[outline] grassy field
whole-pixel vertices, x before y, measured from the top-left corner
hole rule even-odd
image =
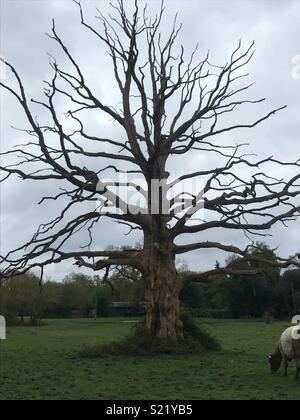
[[[300,400],[300,384],[294,380],[294,366],[290,366],[290,374],[288,378],[284,378],[281,373],[273,376],[269,372],[266,355],[273,350],[280,334],[288,324],[284,323],[265,324],[261,322],[233,321],[201,321],[202,325],[220,340],[223,351],[195,356],[118,357],[107,357],[99,359],[79,359],[78,350],[85,344],[107,343],[125,336],[133,324],[121,322],[118,318],[95,321],[91,320],[51,320],[48,326],[36,328],[10,328],[7,341],[0,341],[0,399],[196,399],[208,399],[213,400],[228,399],[241,400],[273,399]]]

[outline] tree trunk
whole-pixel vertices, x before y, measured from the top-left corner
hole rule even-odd
[[[175,340],[183,335],[182,323],[180,319],[180,303],[179,296],[181,288],[181,283],[178,277],[175,264],[175,258],[171,251],[172,245],[171,241],[165,241],[160,238],[156,241],[152,236],[145,240],[146,266],[145,278],[146,288],[146,328],[151,334],[154,337],[166,338]]]

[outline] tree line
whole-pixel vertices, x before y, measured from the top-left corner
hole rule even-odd
[[[275,264],[277,256],[275,250],[270,249],[265,243],[258,242],[253,250],[251,251],[256,260],[250,264],[235,256],[227,257],[226,266],[240,272],[240,274],[218,275],[211,276],[208,282],[202,283],[191,283],[184,288],[181,293],[181,300],[188,308],[192,308],[192,312],[199,316],[240,318],[245,317],[260,317],[264,316],[278,318],[290,318],[300,311],[300,270],[296,267],[283,271]],[[190,278],[194,278],[188,271],[184,274]],[[252,274],[247,274],[247,268],[251,268]],[[216,268],[220,265],[217,260]]]
[[[8,324],[13,325],[23,325],[21,324],[39,325],[42,319],[53,318],[96,317],[100,317],[112,315],[112,301],[128,302],[132,314],[136,314],[140,311],[136,308],[142,300],[143,288],[139,287],[138,283],[131,279],[130,280],[119,273],[114,273],[110,278],[105,281],[98,276],[89,276],[84,274],[72,273],[66,276],[62,282],[58,282],[50,280],[41,283],[39,278],[34,273],[27,273],[22,275],[13,277],[0,284],[0,313],[5,316]],[[135,275],[132,271],[131,276]]]
[[[39,279],[33,272],[11,278],[0,284],[0,313],[6,316],[8,323],[13,324],[26,324],[37,325],[41,319],[54,318],[87,317],[100,317],[118,314],[118,304],[114,311],[113,302],[126,302],[128,306],[127,314],[136,316],[143,314],[145,305],[144,301],[145,291],[144,281],[139,271],[128,267],[119,267],[109,275],[103,277],[74,273],[68,274],[61,283],[49,280],[41,284]],[[219,317],[233,318],[270,316],[276,318],[288,318],[300,311],[300,269],[291,269],[282,273],[278,267],[272,266],[271,262],[276,258],[275,253],[264,244],[257,244],[256,252],[258,257],[261,253],[269,260],[271,264],[264,263],[256,275],[243,274],[223,275],[216,275],[211,277],[207,283],[192,282],[193,277],[197,277],[198,273],[194,273],[184,266],[178,269],[178,274],[187,280],[187,285],[183,289],[180,297],[182,306],[196,316],[220,318]],[[233,264],[242,270],[244,262],[235,257],[229,257],[226,263],[228,267]]]
[[[220,277],[212,279],[210,283],[201,284],[197,283],[190,283],[181,293],[181,302],[196,316],[220,318],[233,318],[262,317],[282,319],[289,319],[300,311],[300,269],[295,269],[287,271],[276,277],[269,277],[264,275],[248,276],[233,276],[229,278]]]

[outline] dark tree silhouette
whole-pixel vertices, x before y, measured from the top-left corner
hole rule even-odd
[[[18,71],[11,64],[4,62],[16,81],[17,89],[1,81],[1,87],[9,92],[17,99],[27,118],[30,127],[25,130],[32,140],[2,154],[2,160],[16,154],[21,158],[16,164],[2,165],[3,182],[15,174],[24,180],[51,181],[70,186],[53,197],[43,197],[41,202],[52,199],[66,203],[64,210],[48,223],[39,226],[33,237],[23,246],[1,257],[3,278],[39,267],[69,259],[74,259],[76,264],[96,270],[106,269],[106,278],[110,268],[117,266],[130,266],[142,272],[146,286],[146,327],[154,336],[175,338],[183,335],[179,312],[179,295],[184,282],[176,270],[176,256],[187,252],[212,248],[236,254],[245,260],[244,268],[240,269],[233,264],[193,276],[192,280],[207,281],[212,275],[250,272],[253,265],[247,262],[260,261],[261,257],[252,252],[253,242],[245,249],[216,242],[178,242],[178,237],[200,233],[205,239],[205,232],[212,229],[241,231],[249,237],[253,234],[264,235],[277,223],[285,224],[299,216],[299,159],[292,162],[282,162],[271,156],[260,160],[243,152],[244,144],[225,145],[221,135],[235,130],[257,127],[286,106],[275,109],[249,123],[220,126],[221,116],[229,115],[245,104],[257,104],[265,100],[240,99],[251,85],[242,83],[247,75],[242,71],[254,55],[254,43],[244,50],[241,41],[224,66],[212,65],[208,55],[199,61],[197,57],[197,49],[187,58],[184,48],[176,43],[181,26],[175,20],[167,39],[160,32],[164,10],[163,3],[155,18],[148,17],[146,8],[140,9],[136,0],[133,15],[125,10],[123,0],[112,5],[114,15],[107,19],[98,11],[102,29],[90,25],[85,19],[81,4],[77,2],[83,27],[106,46],[112,62],[112,75],[118,86],[122,105],[120,110],[107,104],[93,91],[76,59],[59,35],[54,22],[50,36],[61,48],[69,62],[68,69],[62,69],[55,59],[50,59],[54,77],[45,84],[45,102],[28,99]],[[109,218],[133,230],[138,229],[143,233],[143,246],[139,249],[102,250],[93,249],[93,230],[103,218]],[[87,111],[106,114],[123,130],[124,139],[97,136],[90,133],[84,117]],[[212,164],[211,168],[191,172],[172,180],[168,165],[172,157],[181,156],[186,160],[190,153],[199,154]],[[86,229],[90,238],[89,246],[70,251],[69,241],[80,229]],[[201,178],[204,188],[196,193],[187,190],[171,194],[180,183]],[[129,206],[120,191],[125,189],[138,193],[147,205]],[[48,125],[40,124],[32,111],[30,102],[40,105],[49,117]],[[62,96],[67,102],[68,125],[56,108],[56,98]],[[279,258],[272,263],[280,267],[299,266],[297,255],[288,259]],[[288,166],[296,172],[290,180],[275,179],[282,166]],[[131,178],[125,182],[117,179],[122,172],[120,164],[125,165],[129,176],[140,176],[143,181],[136,183]],[[210,158],[216,154],[224,163],[217,167]],[[110,172],[115,182],[104,182],[104,175]],[[167,110],[171,99],[178,109]],[[158,194],[152,193],[158,179]],[[85,211],[90,202],[94,206],[92,210]],[[205,219],[199,215],[204,206]],[[73,218],[78,208],[84,209]],[[75,125],[70,131],[70,121]]]

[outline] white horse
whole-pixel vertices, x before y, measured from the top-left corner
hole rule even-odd
[[[287,376],[288,366],[289,362],[295,359],[296,365],[296,379],[299,380],[300,376],[300,326],[293,326],[295,327],[290,327],[284,331],[282,335],[274,353],[269,356],[269,361],[272,374],[278,371],[282,363],[284,363],[284,375]]]

